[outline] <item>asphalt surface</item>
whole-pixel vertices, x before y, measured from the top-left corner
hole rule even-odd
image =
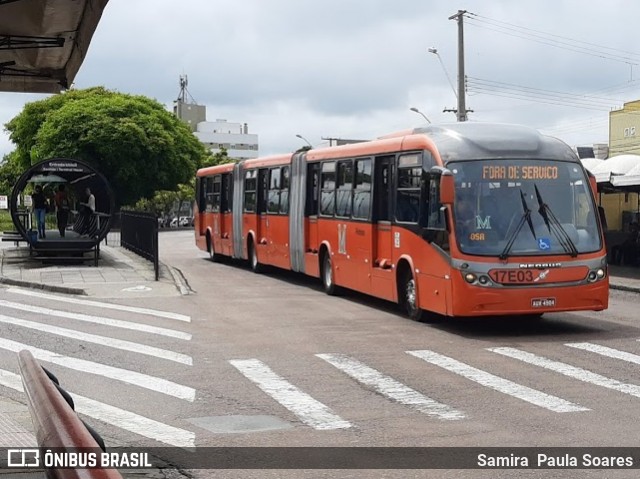
[[[89,415],[110,445],[193,444],[200,446],[453,446],[567,446],[635,446],[637,431],[632,421],[640,412],[633,395],[586,381],[569,375],[589,371],[630,384],[637,375],[634,363],[601,356],[607,349],[591,351],[574,346],[594,343],[616,351],[638,350],[637,308],[640,283],[633,270],[613,268],[611,306],[606,313],[553,314],[541,322],[519,322],[509,319],[486,322],[459,321],[428,325],[410,322],[397,314],[394,305],[353,293],[334,298],[323,295],[316,280],[284,272],[255,275],[237,261],[214,265],[194,245],[191,231],[161,233],[161,281],[153,282],[149,263],[119,248],[104,248],[101,266],[46,266],[17,261],[10,247],[3,250],[1,299],[4,315],[17,319],[2,324],[0,367],[15,375],[13,348],[24,346],[94,363],[87,373],[53,362],[63,384],[70,384],[74,395],[105,403],[172,428],[156,439],[141,435],[135,420],[127,427]],[[216,471],[215,477],[534,477],[534,471],[459,471],[420,472],[390,471],[362,476],[356,471],[312,471]],[[102,344],[24,324],[42,322],[42,309],[112,321],[78,325],[78,316],[48,316],[47,325],[153,347],[173,353],[169,359],[115,347],[104,338]],[[0,400],[0,438],[11,438],[7,430],[28,441],[29,419],[21,392],[3,387],[6,396]],[[114,327],[113,320],[164,328],[190,335],[189,339]],[[553,477],[604,477],[591,471],[554,471]],[[101,370],[105,365],[146,375],[128,380],[119,372]],[[535,356],[537,365],[513,357],[520,350]],[[142,312],[110,309],[114,304],[145,308]],[[550,396],[535,405],[530,389]],[[609,471],[608,477],[636,477],[627,471]],[[42,294],[82,300],[67,304]],[[488,374],[508,380],[510,389],[492,379]],[[514,384],[530,388],[514,396]],[[160,388],[149,377],[171,382]],[[182,320],[161,315],[166,312],[180,313]],[[433,409],[428,399],[437,400],[443,407]]]

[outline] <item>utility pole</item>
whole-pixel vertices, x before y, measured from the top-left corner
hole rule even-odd
[[[458,13],[451,16],[449,20],[456,19],[458,26],[458,95],[457,120],[460,122],[467,121],[467,113],[465,99],[465,82],[464,59],[464,46],[463,17],[467,10],[458,10]]]

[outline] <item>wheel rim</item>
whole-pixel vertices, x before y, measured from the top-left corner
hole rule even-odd
[[[324,274],[325,286],[327,287],[331,287],[332,285],[332,274],[331,263],[329,257],[327,257],[329,256],[325,257],[324,266]]]
[[[416,297],[415,280],[412,278],[407,281],[405,288],[405,301],[407,308],[408,312],[410,313],[414,312],[417,308],[416,303]]]

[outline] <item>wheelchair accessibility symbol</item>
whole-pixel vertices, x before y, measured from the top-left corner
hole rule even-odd
[[[548,250],[551,248],[551,240],[548,238],[539,238],[538,241],[538,246],[541,251]]]

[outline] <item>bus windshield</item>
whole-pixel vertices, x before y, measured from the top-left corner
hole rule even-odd
[[[456,195],[454,211],[455,229],[458,245],[465,254],[506,257],[520,255],[571,254],[574,258],[578,254],[598,251],[602,246],[595,210],[588,180],[582,168],[576,163],[546,160],[502,160],[491,160],[456,162],[447,165],[454,175],[456,186]]]

